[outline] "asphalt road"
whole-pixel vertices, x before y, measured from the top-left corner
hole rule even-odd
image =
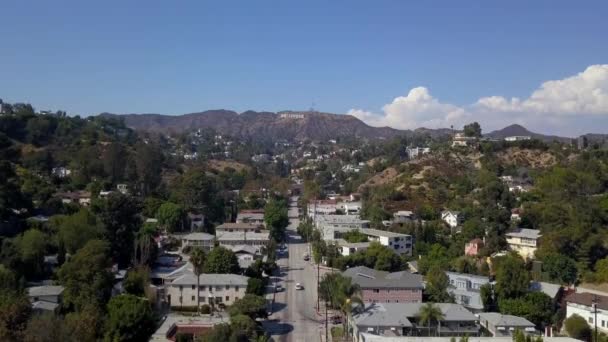
[[[308,245],[297,236],[296,229],[299,223],[298,214],[298,209],[292,197],[289,211],[290,223],[287,230],[288,236],[288,252],[282,254],[278,262],[280,272],[273,277],[273,281],[282,285],[285,290],[275,294],[275,302],[270,320],[265,324],[268,331],[270,331],[275,341],[320,341],[325,334],[324,325],[324,316],[319,315],[316,310],[317,300],[317,268],[311,263],[303,260],[304,255],[308,253]],[[294,288],[298,282],[305,288],[299,291]]]

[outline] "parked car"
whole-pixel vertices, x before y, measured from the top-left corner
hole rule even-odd
[[[275,292],[281,292],[283,291],[283,287],[279,284],[278,283],[275,287]]]
[[[297,290],[303,290],[304,288],[302,284],[298,283],[296,283],[295,288]]]
[[[342,316],[338,315],[335,315],[330,318],[331,323],[334,324],[342,324]]]
[[[309,261],[310,260],[310,256],[307,254],[305,254],[303,258],[305,262],[306,261]]]

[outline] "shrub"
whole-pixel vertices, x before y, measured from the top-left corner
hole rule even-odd
[[[211,312],[211,307],[209,305],[205,304],[201,306],[200,309],[201,314],[210,314]]]
[[[566,331],[570,337],[577,339],[584,340],[588,340],[591,336],[591,329],[588,325],[584,318],[574,313],[573,315],[566,319],[564,323]]]

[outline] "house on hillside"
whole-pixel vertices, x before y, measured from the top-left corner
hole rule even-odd
[[[254,224],[263,225],[265,224],[264,219],[264,210],[262,209],[254,209],[252,210],[242,210],[237,214],[236,223],[250,223]]]
[[[393,214],[393,222],[396,223],[405,223],[410,222],[414,220],[414,213],[411,211],[405,210],[401,210],[394,213]]]
[[[484,242],[482,239],[476,238],[472,240],[465,244],[465,255],[474,257],[478,255],[480,251],[484,246]]]
[[[214,246],[214,242],[215,236],[207,233],[199,232],[195,232],[183,235],[180,238],[182,242],[182,248],[189,247],[197,247],[202,249],[206,252],[210,251]]]
[[[519,254],[525,259],[533,259],[536,251],[538,247],[541,236],[540,231],[535,229],[518,228],[505,234],[507,242],[509,249],[515,251]]]
[[[566,297],[566,319],[576,314],[582,317],[587,323],[592,330],[596,325],[599,332],[608,333],[608,296],[604,296],[591,293],[572,293]]]
[[[493,337],[508,337],[513,336],[514,332],[517,330],[523,331],[526,335],[539,335],[539,333],[536,329],[534,323],[533,323],[522,317],[510,315],[506,315],[495,312],[483,312],[478,314],[480,325],[486,329]]]
[[[91,204],[91,193],[87,191],[76,191],[72,192],[66,192],[58,193],[54,196],[59,198],[63,203],[67,204],[72,203],[87,207]]]
[[[463,220],[463,216],[460,212],[456,211],[446,210],[441,212],[441,219],[446,223],[452,228],[454,228],[461,224]]]
[[[458,132],[460,133],[456,133],[452,139],[452,143],[451,146],[454,147],[465,147],[473,145],[477,140],[477,138],[473,137],[469,137],[464,134],[464,133]]]
[[[483,311],[483,303],[480,294],[480,290],[482,286],[490,283],[489,277],[476,275],[453,272],[445,272],[449,279],[448,293],[454,297],[456,303],[462,305],[475,312]]]
[[[57,313],[58,309],[62,302],[64,288],[63,286],[47,285],[40,286],[36,286],[27,288],[27,294],[29,299],[32,304],[32,310],[41,313],[46,312]]]
[[[366,303],[422,303],[422,295],[423,287],[422,276],[405,271],[389,273],[390,272],[379,271],[362,266],[359,266],[348,269],[342,273],[345,276],[351,278],[353,283],[358,284],[360,288],[362,301]]]

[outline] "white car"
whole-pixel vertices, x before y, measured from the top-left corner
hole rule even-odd
[[[302,284],[298,283],[296,283],[295,288],[297,290],[303,290],[304,288]]]

